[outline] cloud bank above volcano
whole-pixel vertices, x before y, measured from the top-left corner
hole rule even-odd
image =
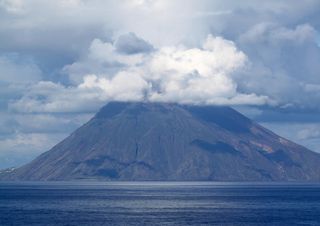
[[[248,60],[245,54],[237,49],[234,43],[219,37],[208,36],[200,48],[187,48],[182,45],[155,49],[145,41],[130,33],[119,37],[114,44],[96,39],[90,44],[88,55],[84,60],[69,65],[64,68],[73,84],[69,86],[42,81],[32,86],[28,92],[19,100],[11,104],[12,108],[18,111],[31,112],[60,112],[63,108],[66,112],[73,111],[79,111],[82,106],[88,109],[87,102],[92,103],[93,107],[107,101],[143,101],[170,102],[186,104],[192,104],[237,105],[241,104],[256,105],[267,104],[270,100],[265,96],[260,96],[253,93],[240,93],[237,89],[237,84],[232,76],[239,71],[244,70]],[[130,37],[131,41],[121,45],[121,49],[119,52],[119,42]],[[84,68],[89,73],[83,74]],[[137,40],[132,40],[132,36]],[[77,99],[82,100],[77,103]]]

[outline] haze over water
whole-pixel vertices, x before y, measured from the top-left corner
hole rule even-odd
[[[31,182],[7,183],[1,182],[0,187],[0,225],[320,225],[320,184],[268,183],[222,183],[200,182],[43,182],[39,183]]]

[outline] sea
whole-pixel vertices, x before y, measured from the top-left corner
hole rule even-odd
[[[0,182],[0,226],[10,225],[15,226],[35,225],[39,226],[54,225],[78,226],[83,225],[95,226],[108,225],[186,225],[252,226],[277,225],[281,226],[308,225],[320,225],[320,184],[278,183],[230,183],[208,182],[102,182],[83,181],[79,182]]]

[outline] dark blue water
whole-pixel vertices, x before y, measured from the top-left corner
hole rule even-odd
[[[236,225],[254,226],[265,225],[320,225],[320,185],[312,184],[250,184],[228,183],[101,183],[91,182],[71,183],[0,183],[0,225],[94,225]]]

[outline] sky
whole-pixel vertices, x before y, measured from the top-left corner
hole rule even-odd
[[[282,136],[320,153],[320,0],[279,0],[261,1],[245,0],[241,1],[221,0],[58,0],[0,0],[0,168],[14,167],[26,163],[41,153],[48,150],[92,117],[99,108],[110,101],[144,101],[207,105],[229,105]]]

